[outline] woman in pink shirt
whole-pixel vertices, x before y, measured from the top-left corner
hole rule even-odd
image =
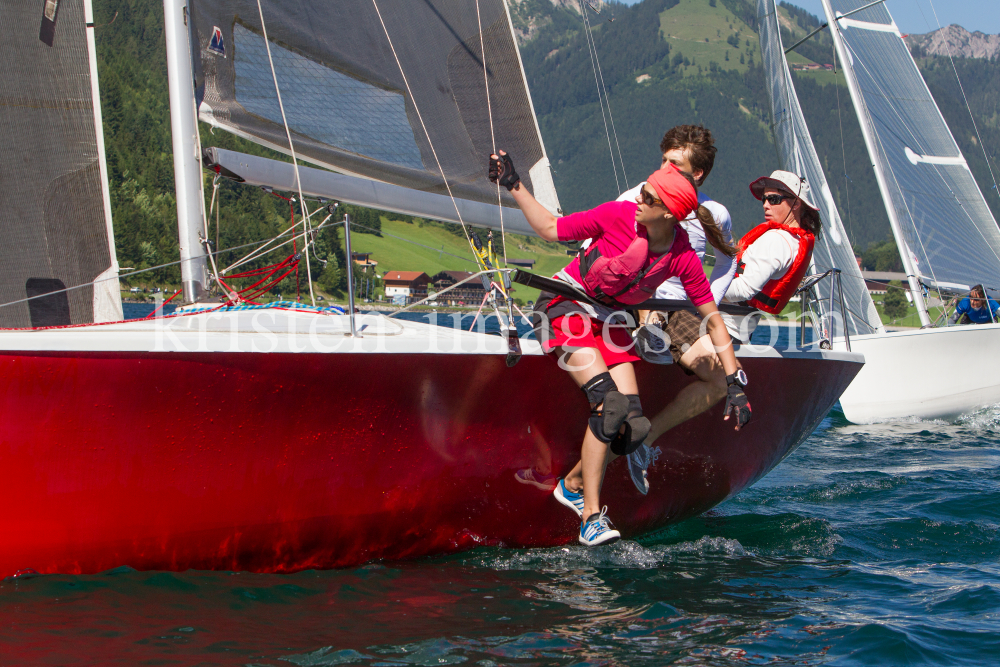
[[[707,329],[728,376],[739,370],[729,336],[715,303],[699,259],[689,244],[686,232],[677,224],[699,206],[694,182],[669,163],[650,176],[635,202],[608,202],[591,210],[560,217],[551,214],[522,186],[509,156],[502,151],[490,157],[489,178],[509,189],[534,231],[546,241],[593,240],[589,248],[554,277],[582,290],[604,306],[542,293],[535,310],[536,332],[545,351],[555,353],[561,367],[568,371],[587,396],[592,412],[581,450],[581,461],[556,487],[554,496],[582,519],[579,542],[590,547],[620,539],[601,507],[599,493],[608,461],[638,448],[649,431],[650,423],[642,414],[633,363],[640,360],[626,327],[628,315],[619,304],[637,304],[651,297],[660,283],[677,275],[702,318],[707,321]],[[737,411],[746,397],[739,389],[740,397],[730,396]],[[729,419],[729,401],[724,419]]]

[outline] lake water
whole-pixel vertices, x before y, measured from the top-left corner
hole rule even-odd
[[[349,570],[270,575],[223,572],[137,572],[124,568],[92,576],[45,576],[0,582],[0,665],[196,665],[604,665],[909,665],[996,664],[1000,643],[1000,407],[949,422],[908,420],[867,426],[852,426],[834,409],[813,435],[761,482],[707,514],[639,539],[591,550],[578,547],[520,550],[486,548],[454,556],[402,563],[375,563]]]

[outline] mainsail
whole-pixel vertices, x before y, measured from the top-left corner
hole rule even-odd
[[[0,98],[0,164],[3,170],[0,191],[0,210],[4,210],[4,223],[0,232],[0,304],[17,303],[0,307],[0,327],[26,327],[122,320],[105,164],[92,27],[93,19],[89,0],[47,0],[43,2],[1,1],[0,38],[5,46],[7,72]]]
[[[773,131],[783,169],[796,173],[806,178],[812,189],[815,202],[819,207],[823,226],[823,233],[816,243],[813,257],[814,273],[821,273],[833,268],[841,269],[849,332],[853,335],[867,334],[883,330],[879,316],[865,284],[806,125],[784,53],[776,4],[773,0],[758,0],[758,22],[762,55],[762,64],[765,70],[773,121]],[[835,288],[832,280],[823,280],[816,286],[824,303],[829,303],[830,290]]]
[[[839,17],[864,6],[869,0],[822,0],[850,87],[851,93],[903,261],[913,285],[918,280],[931,288],[962,290],[981,282],[989,289],[1000,287],[1000,231],[968,166],[884,3],[876,5],[845,18]]]
[[[485,178],[486,155],[500,147],[512,154],[526,184],[546,207],[555,212],[559,206],[504,0],[425,0],[404,3],[384,0],[344,0],[333,6],[313,0],[261,0],[259,10],[257,0],[193,0],[193,49],[202,75],[201,120],[285,153],[290,152],[273,80],[277,78],[297,157],[336,171],[440,195],[440,218],[455,214],[447,191],[457,198],[497,205],[497,188]],[[263,35],[265,27],[275,71],[273,75]],[[508,208],[516,205],[505,190],[501,200]]]

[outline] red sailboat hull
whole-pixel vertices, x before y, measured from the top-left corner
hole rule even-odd
[[[518,482],[514,473],[529,466],[562,475],[577,462],[588,409],[580,392],[550,358],[528,355],[512,369],[497,354],[262,354],[248,353],[0,352],[0,475],[0,577],[30,568],[42,573],[92,573],[124,565],[140,569],[214,569],[276,572],[350,566],[374,559],[402,559],[457,551],[484,544],[520,547],[556,545],[576,540],[578,521],[547,492]],[[601,499],[624,536],[632,536],[703,512],[759,479],[810,433],[860,369],[861,363],[803,354],[781,359],[773,355],[740,357],[759,390],[750,389],[755,421],[739,434],[722,417],[721,405],[676,429],[657,441],[664,453],[650,475],[652,490],[645,498],[633,488],[623,459],[611,465]],[[655,414],[691,379],[675,366],[639,365],[637,370],[646,414]]]

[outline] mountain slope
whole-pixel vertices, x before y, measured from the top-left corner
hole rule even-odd
[[[954,24],[932,32],[921,35],[906,35],[906,40],[915,57],[936,56],[949,56],[954,57],[992,59],[1000,58],[1000,35],[989,35],[976,31],[971,33],[960,25]]]

